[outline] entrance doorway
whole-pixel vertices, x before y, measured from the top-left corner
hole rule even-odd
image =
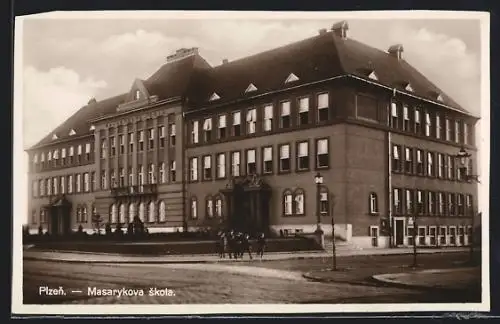
[[[70,218],[71,204],[64,196],[60,196],[53,200],[51,204],[45,207],[48,213],[48,230],[49,234],[56,235],[66,235],[71,233],[71,222]]]
[[[376,226],[371,226],[370,229],[371,243],[373,247],[378,247],[378,246],[379,228]]]
[[[396,219],[395,222],[395,245],[398,246],[402,246],[404,243],[404,220],[398,219]]]

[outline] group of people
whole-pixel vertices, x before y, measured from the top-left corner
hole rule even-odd
[[[236,232],[233,230],[225,232],[218,232],[218,238],[216,242],[216,247],[218,254],[220,258],[225,258],[227,253],[230,259],[233,258],[235,259],[242,258],[247,251],[250,259],[253,259],[252,252],[252,246],[250,242],[250,236],[248,233]],[[262,258],[265,250],[266,242],[264,233],[259,233],[257,237],[257,248],[256,252],[258,257]]]

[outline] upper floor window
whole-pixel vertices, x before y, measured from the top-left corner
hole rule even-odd
[[[256,174],[256,150],[254,149],[250,149],[246,151],[247,155],[246,159],[247,169],[246,171],[248,175],[255,174]]]
[[[390,118],[391,127],[396,128],[398,128],[399,124],[399,114],[398,107],[396,102],[391,102],[391,109],[390,107],[391,113],[391,120]]]
[[[273,105],[269,104],[269,105],[264,106],[264,126],[263,124],[264,131],[271,131],[273,127]]]
[[[209,155],[203,157],[203,169],[204,170],[203,175],[203,179],[206,180],[210,180],[212,177],[212,171],[211,160],[211,156]]]
[[[397,172],[401,172],[402,170],[401,165],[402,167],[401,158],[401,146],[399,145],[393,145],[392,156],[392,171]]]
[[[210,196],[206,198],[206,216],[209,218],[213,218],[214,214],[214,207],[213,200],[211,196]]]
[[[154,149],[154,140],[155,134],[154,129],[149,129],[148,132],[148,148],[149,150]]]
[[[91,148],[91,144],[90,143],[86,143],[85,146],[85,150],[86,160],[89,161],[90,161]]]
[[[113,135],[112,137],[110,137],[111,154],[111,156],[117,155],[116,154],[116,139]]]
[[[424,212],[424,204],[423,191],[421,190],[417,190],[417,208],[418,214],[423,214]]]
[[[174,160],[173,159],[170,163],[170,181],[172,182],[176,182],[176,161]]]
[[[134,100],[139,100],[140,98],[140,91],[138,90],[136,90],[134,94]]]
[[[65,182],[66,178],[63,176],[61,176],[60,179],[60,190],[61,194],[65,194],[66,192],[66,180]]]
[[[444,195],[442,192],[438,192],[440,193],[437,193],[437,203],[438,211],[437,211],[439,215],[444,215],[445,207],[445,202]]]
[[[463,194],[457,194],[458,215],[460,216],[464,216],[465,214],[464,196]]]
[[[35,164],[35,166],[38,162],[38,154],[35,153],[33,156],[33,164]]]
[[[159,146],[160,148],[164,148],[165,146],[165,126],[162,126],[158,127],[159,142]]]
[[[405,131],[409,131],[410,129],[410,122],[409,111],[409,107],[406,105],[404,105],[403,108],[403,130]]]
[[[427,175],[430,176],[434,176],[434,155],[432,152],[428,152],[427,155]]]
[[[236,177],[241,175],[240,174],[241,165],[240,162],[240,152],[232,152],[231,155],[231,175]]]
[[[253,109],[249,109],[247,112],[247,132],[248,134],[252,134],[256,132],[257,111],[254,107]]]
[[[220,153],[218,154],[217,155],[217,178],[225,178],[226,174],[225,175],[226,169],[226,157],[225,153]]]
[[[300,142],[298,143],[297,162],[297,169],[300,170],[308,170],[309,168],[309,150],[308,143],[309,142],[305,141],[304,142]]]
[[[472,195],[466,195],[466,212],[465,210],[466,215],[471,216],[473,215],[473,199]]]
[[[288,189],[283,195],[283,205],[284,215],[288,216],[291,215],[292,215],[292,208],[293,202],[292,204],[293,198],[292,194]]]
[[[375,214],[379,213],[378,203],[378,199],[376,193],[372,192],[369,195],[369,213],[371,214]]]
[[[101,139],[101,150],[100,155],[101,159],[107,158],[106,157],[107,152],[106,147],[106,141],[103,139]]]
[[[435,203],[436,196],[435,198],[435,193],[431,191],[428,191],[427,204],[427,211],[429,215],[434,215],[436,211],[435,209],[436,201]]]
[[[437,158],[437,175],[439,178],[443,178],[445,175],[445,163],[444,156],[442,153],[438,153]]]
[[[218,137],[219,139],[223,139],[226,138],[226,132],[227,126],[226,119],[226,115],[220,115],[218,118]]]
[[[329,97],[328,93],[322,93],[317,95],[317,100],[318,118],[318,122],[323,122],[328,121],[329,117]]]
[[[133,153],[134,151],[134,145],[135,139],[134,137],[135,133],[132,133],[132,132],[128,134],[129,142],[129,153]]]
[[[89,173],[84,173],[84,190],[85,192],[89,192],[90,190],[90,184]]]
[[[45,194],[45,188],[46,188],[45,184],[45,180],[41,179],[38,183],[39,187],[39,194],[40,196],[44,196]]]
[[[91,178],[92,190],[97,190],[97,189],[96,172],[91,172]]]
[[[241,112],[239,111],[232,113],[232,126],[233,136],[240,136],[241,134]]]
[[[149,164],[148,169],[148,182],[149,184],[153,184],[156,183],[155,174],[155,168],[154,164]]]
[[[206,142],[210,142],[212,138],[211,139],[212,129],[212,119],[210,118],[208,118],[204,120],[203,128],[204,132],[204,141]]]
[[[436,114],[435,121],[435,135],[437,139],[439,139],[443,136],[441,136],[442,132],[442,123],[441,118],[439,114]]]
[[[74,151],[74,147],[72,146],[70,146],[69,151],[69,163],[71,164],[73,163]]]
[[[468,124],[464,122],[463,125],[463,144],[468,145],[470,141],[469,138],[469,129]]]
[[[45,154],[42,152],[40,155],[40,161],[41,163],[45,162]]]
[[[421,116],[421,112],[419,108],[415,108],[415,130],[416,134],[422,134],[422,125]]]
[[[293,210],[294,214],[299,215],[304,215],[305,211],[305,195],[303,190],[299,189],[297,189],[294,193],[294,199]]]
[[[199,122],[197,121],[193,121],[191,127],[191,143],[193,144],[197,144],[199,141]]]
[[[142,165],[138,165],[138,184],[140,185],[144,185],[145,183],[145,173],[144,166]]]
[[[288,144],[283,144],[279,146],[280,150],[279,152],[280,156],[279,171],[282,172],[286,172],[290,171],[291,167],[290,162],[290,145]]]
[[[82,183],[81,178],[81,174],[76,174],[76,191],[77,193],[81,192],[81,185]]]
[[[455,123],[455,135],[454,139],[456,143],[459,143],[461,138],[461,125],[460,121],[456,120]]]
[[[280,103],[280,116],[281,114],[280,124],[281,128],[287,128],[291,127],[290,110],[290,101],[285,101]]]
[[[191,218],[196,219],[198,217],[197,208],[198,210],[197,204],[197,200],[194,196],[192,199],[191,197],[191,203],[190,210]]]
[[[447,201],[448,203],[448,211],[449,215],[453,216],[456,215],[456,211],[455,209],[456,205],[455,198],[455,194],[449,192]]]
[[[170,142],[170,146],[173,147],[176,145],[176,124],[172,124],[174,123],[170,124],[169,125],[169,130]],[[164,145],[160,147],[164,147]]]
[[[128,170],[128,185],[130,186],[135,185],[134,178],[134,172],[132,167],[129,167]]]
[[[309,97],[299,98],[299,115],[298,117],[299,125],[307,125],[309,122]]]
[[[217,217],[222,217],[222,198],[219,196],[217,196],[215,200],[215,204],[216,214]]]
[[[401,193],[401,189],[395,188],[393,190],[393,212],[397,215],[401,215],[402,213]]]
[[[51,161],[52,159],[52,151],[49,151],[47,155],[47,161]]]
[[[193,181],[197,181],[198,179],[198,158],[194,157],[190,159],[190,180]]]
[[[140,130],[139,133],[139,140],[138,138],[139,145],[138,143],[139,147],[139,151],[143,151],[144,149],[144,130]]]
[[[447,171],[448,169],[447,175],[447,179],[449,180],[453,180],[454,178],[455,169],[454,164],[455,161],[454,161],[453,157],[448,155],[447,158]]]
[[[431,134],[432,125],[431,122],[431,118],[429,112],[426,112],[425,115],[425,134],[426,136],[430,136]]]
[[[329,194],[328,189],[322,186],[320,189],[320,214],[324,216],[328,215],[329,213]]]
[[[451,141],[452,137],[452,132],[451,123],[450,119],[446,118],[445,121],[445,125],[446,141]]]
[[[263,173],[265,174],[274,172],[273,171],[273,150],[272,146],[268,146],[270,147],[264,147],[263,150]]]
[[[424,175],[425,172],[424,167],[424,163],[423,158],[424,160],[424,154],[423,150],[419,149],[416,150],[417,156],[417,174],[422,175]]]
[[[316,158],[316,167],[319,168],[324,168],[329,167],[329,140],[325,138],[323,139],[318,139],[316,142],[316,147],[317,151]]]
[[[32,197],[35,198],[38,196],[38,191],[39,185],[37,181],[33,181],[32,184]]]
[[[412,148],[406,147],[405,148],[405,173],[412,174],[413,172],[413,152]]]
[[[412,191],[408,189],[406,189],[405,192],[405,193],[406,213],[410,215],[413,213],[413,198]]]
[[[52,181],[53,191],[52,191],[54,195],[57,195],[59,190],[58,179],[58,177],[54,177],[53,179],[52,177]]]
[[[159,166],[159,175],[160,183],[164,183],[166,182],[165,169],[165,163],[163,162],[161,162]]]
[[[107,190],[107,175],[105,170],[101,170],[101,189],[105,190],[106,188]],[[69,182],[71,178],[69,178],[68,180]],[[71,177],[70,175],[69,177]]]

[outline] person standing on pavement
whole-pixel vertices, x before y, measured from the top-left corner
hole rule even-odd
[[[251,251],[250,237],[249,234],[244,234],[242,238],[242,244],[241,255],[242,259],[243,257],[244,252],[248,252],[250,260],[252,260],[253,259]]]
[[[260,234],[257,240],[257,255],[262,259],[264,252],[266,244],[265,236],[264,233],[260,233]]]
[[[223,232],[219,232],[216,239],[216,246],[217,252],[219,256],[219,258],[223,258],[224,257],[224,253],[223,240],[224,234]]]
[[[227,237],[228,243],[228,251],[229,257],[231,260],[234,255],[235,257],[235,238],[233,230],[230,230]]]

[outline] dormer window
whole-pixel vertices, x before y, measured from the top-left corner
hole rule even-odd
[[[437,101],[443,102],[444,100],[443,96],[440,94],[437,96]]]
[[[377,75],[376,75],[375,71],[373,71],[368,75],[368,79],[369,77],[370,79],[378,81],[379,80]]]
[[[139,100],[140,98],[140,90],[136,90],[134,94],[134,100]]]
[[[93,125],[91,125],[89,129],[89,131],[94,131],[95,130],[95,126]]]
[[[405,88],[406,91],[413,92],[414,91],[410,83],[408,83]]]
[[[69,136],[72,136],[76,134],[75,130],[73,129],[71,129],[69,133]]]
[[[288,83],[296,81],[300,80],[299,79],[294,73],[291,73],[287,78],[285,81],[285,84]]]
[[[220,96],[218,94],[214,92],[211,96],[209,100],[210,101],[214,101],[220,99]]]
[[[55,133],[54,135],[53,133],[52,140],[54,140],[58,139],[58,137]]]
[[[258,90],[257,89],[256,87],[252,82],[247,88],[245,91],[245,93],[246,93],[250,92]]]

